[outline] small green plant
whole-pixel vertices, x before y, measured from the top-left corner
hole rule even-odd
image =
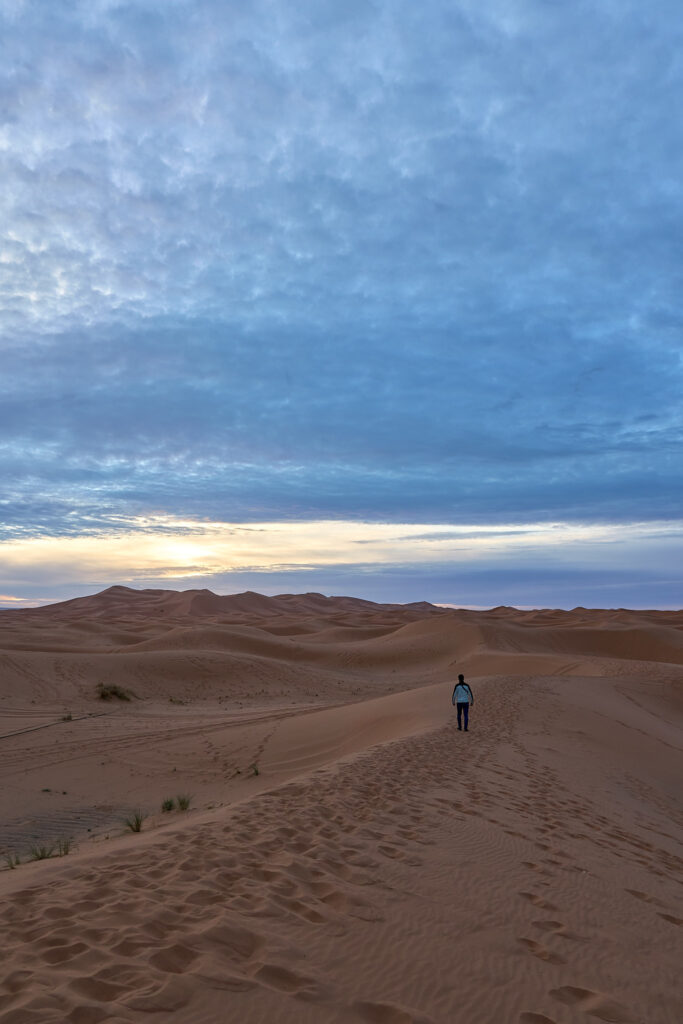
[[[57,847],[57,856],[62,857],[68,855],[71,849],[72,841],[71,839],[66,839],[62,838],[58,840]]]
[[[175,806],[175,802],[174,798],[166,798],[162,801],[161,808],[162,812],[170,812],[174,810]]]
[[[178,794],[177,799],[178,810],[185,811],[189,809],[192,798],[192,796],[188,794]]]
[[[55,849],[54,843],[50,845],[44,844],[38,844],[30,846],[30,856],[32,860],[39,860],[48,859],[53,856]]]
[[[68,714],[63,715],[61,720],[64,722],[72,721],[73,717],[71,713],[66,713]]]
[[[257,776],[260,774],[258,766],[255,762],[250,765],[250,769],[252,776]]]
[[[133,832],[139,833],[142,829],[142,824],[148,815],[138,808],[129,817],[125,819],[125,825]]]
[[[105,700],[110,700],[115,698],[124,701],[130,701],[136,695],[132,692],[116,684],[106,684],[100,683],[97,687],[97,692],[100,699]]]
[[[21,862],[19,856],[12,852],[4,855],[4,861],[8,869],[12,870],[19,866]]]

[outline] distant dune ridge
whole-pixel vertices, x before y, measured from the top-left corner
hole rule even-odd
[[[524,611],[503,607],[484,612],[306,594],[275,596],[116,588],[42,608],[0,610],[0,868],[1,914],[0,1024],[90,1024],[283,1021],[287,1024],[577,1024],[591,1020],[672,1024],[683,1019],[679,966],[683,953],[682,850],[683,612],[584,609]],[[465,673],[475,692],[470,734],[457,733],[450,694],[458,671]],[[30,863],[31,848],[71,840],[68,856]],[[162,812],[162,799],[191,794],[191,810]],[[122,824],[135,808],[147,813],[139,836]]]
[[[93,695],[93,680],[116,683],[119,672],[140,697],[196,698],[197,655],[202,657],[200,672],[206,697],[212,675],[223,693],[249,697],[250,672],[271,668],[275,687],[280,674],[302,669],[302,683],[313,671],[316,689],[344,697],[355,674],[372,672],[375,693],[406,688],[406,676],[419,683],[438,680],[457,661],[461,669],[478,675],[508,672],[611,674],[624,670],[623,660],[683,665],[683,612],[609,610],[521,611],[503,607],[486,612],[444,609],[423,602],[404,605],[375,603],[348,597],[327,597],[315,593],[269,597],[254,593],[219,596],[208,590],[173,591],[132,589],[116,585],[98,594],[40,608],[0,611],[0,673],[3,699],[75,700]]]

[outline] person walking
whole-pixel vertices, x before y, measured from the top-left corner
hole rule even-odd
[[[457,706],[457,714],[458,730],[462,729],[461,720],[464,715],[464,731],[468,731],[468,721],[469,707],[474,701],[472,690],[469,685],[465,682],[463,674],[459,674],[458,681],[455,686],[452,697],[452,704]]]

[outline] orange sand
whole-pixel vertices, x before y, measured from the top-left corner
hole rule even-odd
[[[221,597],[202,592],[132,591],[118,588],[43,609],[0,612],[0,854],[20,854],[20,866],[0,872],[0,1024],[71,1024],[275,1022],[286,1024],[587,1024],[590,1020],[674,1024],[682,1020],[681,726],[683,722],[683,613],[585,610],[521,612],[507,608],[481,613],[306,595]],[[476,697],[469,734],[457,733],[449,695],[459,670],[471,681]],[[69,856],[26,863],[30,845],[73,839]],[[136,695],[130,702],[98,700],[97,683],[126,687]],[[162,814],[162,798],[191,792],[191,810]],[[121,821],[137,807],[149,813],[140,835],[127,832]]]

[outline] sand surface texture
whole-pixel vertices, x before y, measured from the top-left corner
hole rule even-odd
[[[597,1021],[679,1024],[683,1019],[682,813],[683,613],[585,610],[522,612],[505,608],[483,613],[305,595],[219,597],[208,592],[132,591],[120,588],[42,609],[0,612],[0,900],[0,1024],[73,1024],[275,1022],[286,1024],[588,1024]],[[458,732],[449,697],[458,671],[464,672],[476,692],[469,733]],[[191,795],[190,810],[161,812],[162,799]],[[122,823],[138,809],[147,814],[139,834]],[[129,695],[100,699],[98,685]],[[33,862],[41,847],[56,855]]]

